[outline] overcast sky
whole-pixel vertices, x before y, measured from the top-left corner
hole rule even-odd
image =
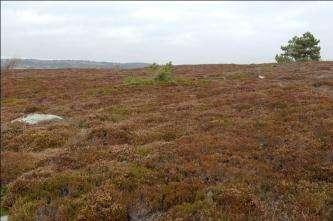
[[[322,60],[333,60],[333,2],[128,2],[41,2],[7,2],[1,1],[1,58],[12,57],[46,59],[76,59],[121,62],[164,62],[171,61],[175,64],[217,63],[261,63],[274,61],[275,54],[280,52],[280,45],[286,43],[291,37],[310,31],[321,40]]]

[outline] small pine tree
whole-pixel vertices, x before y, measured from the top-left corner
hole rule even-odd
[[[294,60],[290,57],[286,55],[282,54],[278,55],[277,56],[276,54],[275,59],[277,63],[288,63],[293,61]]]
[[[154,63],[149,66],[149,69],[153,70],[151,71],[156,71],[158,69],[159,65],[158,64],[154,62]]]
[[[295,36],[290,40],[288,41],[288,45],[284,46],[281,46],[281,48],[284,53],[280,54],[281,55],[276,55],[275,60],[276,58],[277,63],[295,62],[302,61],[319,61],[321,57],[320,54],[321,47],[319,46],[318,45],[320,41],[320,40],[315,38],[310,32],[305,32],[301,37]]]
[[[171,80],[172,78],[171,73],[172,75],[172,71],[173,65],[172,67],[172,63],[171,61],[169,62],[164,65],[162,65],[158,71],[158,73],[155,78],[155,80],[163,82],[167,82]]]

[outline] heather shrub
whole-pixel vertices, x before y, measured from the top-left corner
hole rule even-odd
[[[8,183],[16,178],[25,172],[29,171],[35,168],[37,164],[37,159],[31,154],[22,152],[2,151],[1,152],[1,183],[4,184]],[[20,162],[19,164],[16,162]]]
[[[87,140],[95,144],[104,145],[116,145],[130,143],[131,139],[130,132],[124,129],[120,129],[112,127],[106,126],[100,126],[94,128],[89,132],[87,136]]]
[[[330,62],[313,62],[274,67],[270,64],[254,65],[206,65],[167,67],[158,66],[154,72],[149,69],[123,70],[120,75],[110,74],[110,70],[14,70],[11,75],[2,76],[1,87],[6,88],[2,110],[1,141],[1,211],[9,215],[10,220],[329,220],[332,216],[332,172],[330,167],[333,156],[331,148],[333,127],[330,71],[333,67]],[[46,111],[66,116],[64,121],[27,125],[21,122],[10,123],[24,113]],[[158,78],[159,71],[166,69],[172,80],[166,82]],[[127,80],[133,85],[128,86],[122,81],[127,76],[135,76]],[[267,77],[265,83],[257,78],[260,73]]]
[[[31,104],[27,106],[24,108],[24,113],[28,114],[33,113],[35,113],[41,111],[42,109],[41,107],[36,105],[31,105]]]
[[[122,199],[121,195],[117,192],[113,186],[109,184],[102,187],[98,190],[89,194],[86,205],[81,210],[78,215],[78,220],[119,220],[119,221],[123,220],[127,220],[127,210],[125,206],[118,200]]]
[[[6,150],[18,151],[25,150],[40,151],[49,148],[57,148],[61,147],[65,145],[72,132],[69,129],[65,128],[62,130],[57,128],[53,129],[39,129],[35,128],[33,129],[24,131],[23,133],[16,136],[11,139],[6,139],[4,143]]]

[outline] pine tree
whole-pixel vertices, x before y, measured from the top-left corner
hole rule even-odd
[[[321,57],[320,54],[321,47],[319,46],[318,45],[320,41],[320,40],[315,38],[310,32],[305,32],[301,37],[295,36],[290,40],[288,41],[288,45],[286,46],[281,46],[281,48],[284,53],[278,55],[277,54],[275,58],[278,63],[283,63],[296,61],[319,61]]]

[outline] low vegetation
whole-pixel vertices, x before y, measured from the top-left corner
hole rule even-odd
[[[147,85],[169,83],[175,83],[175,79],[172,75],[172,64],[173,63],[169,62],[164,65],[160,66],[159,66],[155,63],[152,64],[149,68],[154,76],[153,78],[151,77],[146,77],[130,76],[124,79],[124,83],[127,85]]]
[[[10,74],[1,74],[1,214],[9,214],[10,220],[331,220],[333,216],[333,148],[333,62],[297,62],[285,64],[236,65],[193,65],[174,66],[170,63],[136,70],[119,70],[116,75],[113,70],[68,69],[50,70],[12,70]],[[25,114],[34,112],[60,115],[66,120],[30,125],[11,121]]]
[[[1,59],[1,73],[2,74],[7,74],[13,70],[20,62],[20,59],[16,58],[11,58],[13,59],[7,59],[7,62],[4,62],[4,64],[2,64],[3,63]]]

